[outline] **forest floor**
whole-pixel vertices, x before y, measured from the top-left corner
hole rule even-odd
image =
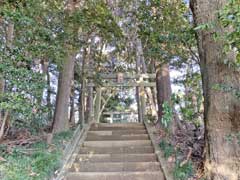
[[[71,129],[71,130],[55,135],[50,143],[47,143],[46,135],[32,135],[28,130],[24,129],[12,136],[10,135],[1,142],[0,147],[0,180],[48,180],[61,166],[60,160],[62,159],[62,153],[66,146],[73,136],[74,128]],[[155,133],[159,140],[159,145],[163,152],[166,159],[169,164],[172,164],[174,180],[192,180],[201,179],[202,173],[204,139],[203,128],[197,127],[190,123],[183,124],[188,131],[178,130],[175,137],[168,137],[168,136],[165,130],[158,127]]]
[[[155,135],[159,138],[159,145],[164,154],[164,156],[167,160],[168,163],[172,164],[173,170],[172,169],[174,179],[179,180],[198,180],[202,178],[203,174],[203,162],[204,138],[203,127],[197,127],[193,124],[190,122],[185,123],[185,130],[177,130],[177,131],[174,137],[169,137],[166,132],[167,131],[158,127]]]
[[[51,143],[47,143],[47,140],[45,136],[34,136],[26,130],[22,131],[16,139],[10,136],[5,138],[5,140],[1,142],[0,147],[0,179],[3,180],[48,180],[60,166],[60,161],[62,157],[63,150],[71,139],[73,135],[74,129],[58,134],[54,136]]]

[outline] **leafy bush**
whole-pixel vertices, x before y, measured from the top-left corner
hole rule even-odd
[[[53,140],[53,144],[49,145],[42,141],[35,143],[28,148],[20,147],[16,148],[10,153],[6,153],[8,147],[0,146],[0,157],[3,157],[6,161],[0,161],[0,179],[3,180],[48,180],[50,175],[56,170],[58,169],[60,164],[60,160],[62,156],[62,151],[66,144],[71,138],[73,134],[73,130],[69,131],[63,132],[54,136]]]
[[[193,166],[191,161],[190,161],[185,164],[181,166],[180,163],[181,162],[176,162],[176,164],[174,170],[174,179],[177,180],[186,180],[191,176],[193,175],[194,169],[193,171]]]
[[[178,160],[176,160],[176,161],[173,172],[174,178],[176,180],[186,180],[194,174],[194,171],[193,166],[191,161],[190,161],[185,164],[181,165],[180,161]],[[178,155],[179,151],[176,151],[171,143],[170,143],[165,140],[161,140],[161,141],[159,145],[163,152],[165,158],[168,158],[173,155],[177,157],[178,157]]]
[[[162,140],[159,145],[161,149],[162,149],[164,153],[164,157],[167,158],[174,154],[175,152],[174,147],[169,143],[168,143],[164,140]]]
[[[226,43],[226,47],[224,48],[228,51],[230,49],[236,49],[237,53],[237,65],[240,65],[240,22],[239,24],[240,18],[240,11],[239,0],[229,0],[227,4],[220,13],[219,18],[220,21],[224,27],[229,27],[233,30],[231,31],[226,32],[225,36],[223,37]]]
[[[163,116],[161,120],[161,122],[164,127],[164,128],[168,128],[172,120],[173,116],[172,108],[171,107],[168,102],[164,102],[162,106],[163,108]]]

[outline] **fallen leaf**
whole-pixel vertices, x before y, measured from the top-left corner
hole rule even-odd
[[[0,161],[2,162],[6,162],[7,160],[0,156]]]

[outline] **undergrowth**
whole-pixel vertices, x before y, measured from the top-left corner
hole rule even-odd
[[[194,171],[193,166],[191,161],[187,162],[186,164],[182,165],[181,166],[180,162],[176,162],[175,165],[173,173],[174,175],[174,179],[177,180],[186,180],[190,177],[192,176]]]
[[[33,144],[27,148],[21,147],[17,147],[13,148],[10,153],[6,153],[8,147],[0,146],[0,156],[5,160],[0,162],[0,179],[3,180],[48,180],[52,173],[60,167],[60,161],[62,157],[62,153],[67,143],[71,138],[73,134],[73,130],[61,133],[54,136],[53,141],[51,145],[47,145],[46,142],[42,141]]]
[[[165,158],[169,158],[171,156],[175,153],[174,147],[169,143],[164,140],[162,140],[159,145],[162,150],[163,150],[164,156]]]
[[[191,161],[188,161],[188,162],[181,165],[181,163],[178,159],[177,161],[176,159],[175,164],[173,171],[173,175],[175,180],[186,180],[191,177],[194,173],[194,170],[193,165]],[[170,143],[165,140],[161,140],[161,143],[160,141],[159,145],[163,152],[164,156],[166,159],[172,156],[176,157],[174,158],[177,159],[180,153],[178,150],[175,150],[174,146]]]

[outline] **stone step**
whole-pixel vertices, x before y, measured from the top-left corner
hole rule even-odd
[[[156,154],[151,154],[147,153],[149,154],[83,154],[77,155],[76,159],[75,160],[76,163],[82,162],[86,163],[87,162],[157,162],[157,159]]]
[[[151,146],[152,144],[150,140],[121,140],[117,141],[86,141],[83,143],[83,147],[111,147],[109,148],[114,147],[121,147],[138,146]]]
[[[149,140],[149,135],[145,134],[140,134],[124,135],[95,135],[91,134],[87,136],[86,141],[102,141],[102,140],[106,141],[111,140],[109,141],[114,140]]]
[[[113,131],[118,130],[116,131],[121,130],[145,130],[145,127],[143,126],[137,126],[133,127],[135,126],[131,127],[132,126],[128,127],[102,127],[92,126],[90,129],[90,131]]]
[[[147,134],[147,133],[146,129],[142,130],[122,130],[106,131],[90,131],[89,130],[88,135],[93,135],[91,134],[98,135],[130,135],[134,134],[132,135],[137,134]]]
[[[107,123],[95,123],[97,124],[93,124],[92,127],[123,127],[127,128],[131,127],[135,128],[140,127],[145,127],[143,123],[111,123],[113,124]]]
[[[161,171],[157,171],[153,172],[102,172],[104,173],[98,172],[87,172],[73,173],[69,173],[67,176],[67,180],[164,180],[164,177]]]
[[[122,154],[120,153],[127,154],[125,153],[132,154],[141,154],[146,153],[144,154],[150,153],[154,153],[154,148],[151,146],[139,146],[133,147],[129,146],[131,147],[113,147],[109,148],[105,147],[81,147],[79,153],[82,154]]]
[[[70,170],[72,172],[119,172],[123,171],[127,172],[142,171],[160,171],[160,164],[157,162],[119,162],[115,163],[74,163]]]

